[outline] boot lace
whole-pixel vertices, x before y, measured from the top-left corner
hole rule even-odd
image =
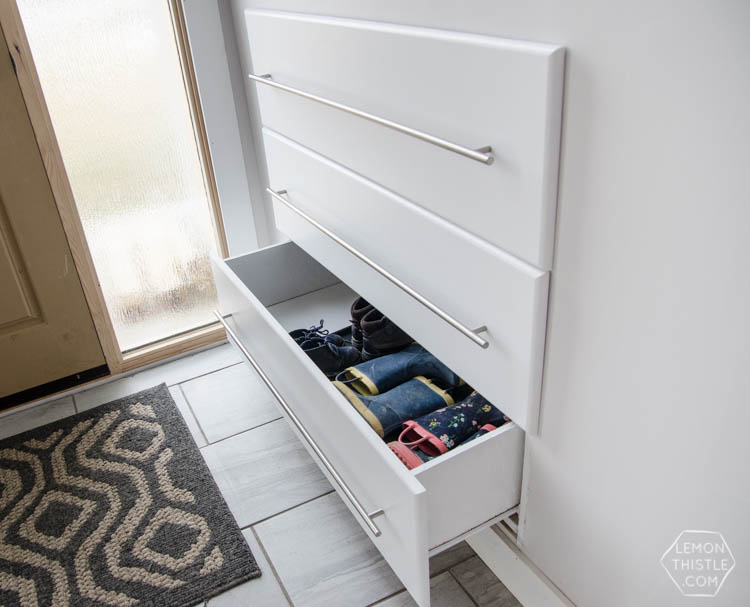
[[[323,329],[324,324],[324,320],[321,318],[319,326],[311,326],[305,333],[305,339],[323,338],[330,333],[327,329]]]

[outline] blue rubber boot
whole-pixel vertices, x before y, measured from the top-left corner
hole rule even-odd
[[[337,376],[336,380],[348,385],[360,394],[371,396],[383,393],[405,382],[414,377],[421,376],[434,380],[441,386],[447,389],[455,387],[463,383],[458,376],[419,344],[414,343],[399,352],[368,360],[346,369]]]
[[[347,384],[337,381],[332,382],[344,395],[363,417],[382,438],[386,438],[398,432],[407,420],[413,419],[450,404],[454,402],[449,393],[436,385],[430,380],[424,377],[415,377],[384,393],[373,396],[368,396],[360,394],[351,389]]]

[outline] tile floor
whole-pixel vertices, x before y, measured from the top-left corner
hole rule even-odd
[[[0,439],[127,395],[160,383],[166,383],[261,568],[263,575],[207,601],[206,607],[253,606],[258,607],[411,607],[415,605],[389,566],[384,561],[279,414],[268,392],[228,343],[24,411],[0,417]],[[521,605],[464,542],[430,560],[433,607],[516,607]]]

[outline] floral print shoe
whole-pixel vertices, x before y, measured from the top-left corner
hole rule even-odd
[[[428,455],[437,456],[462,443],[479,429],[487,424],[498,427],[509,421],[507,417],[478,393],[474,391],[465,399],[457,403],[404,422],[398,441],[410,448],[417,448]]]
[[[421,450],[416,446],[410,447],[399,441],[392,441],[387,445],[409,470],[417,467],[424,463],[430,461],[436,457]],[[489,424],[485,424],[461,444],[465,444],[496,429],[496,426]]]

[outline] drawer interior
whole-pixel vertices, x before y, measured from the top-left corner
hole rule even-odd
[[[510,421],[489,433],[457,447],[409,471],[381,439],[370,444],[385,458],[390,458],[397,469],[412,476],[427,492],[428,548],[435,553],[478,525],[487,524],[518,504],[524,431]],[[291,241],[249,254],[229,259],[224,262],[227,270],[256,296],[284,331],[289,348],[299,350],[299,346],[286,333],[295,329],[307,328],[324,321],[326,329],[333,331],[349,325],[350,307],[357,294]],[[352,406],[337,390],[332,390],[339,412],[353,410]],[[370,438],[377,435],[367,422],[357,415],[358,429]],[[324,379],[325,375],[313,365],[307,366]],[[467,494],[480,499],[466,499]]]

